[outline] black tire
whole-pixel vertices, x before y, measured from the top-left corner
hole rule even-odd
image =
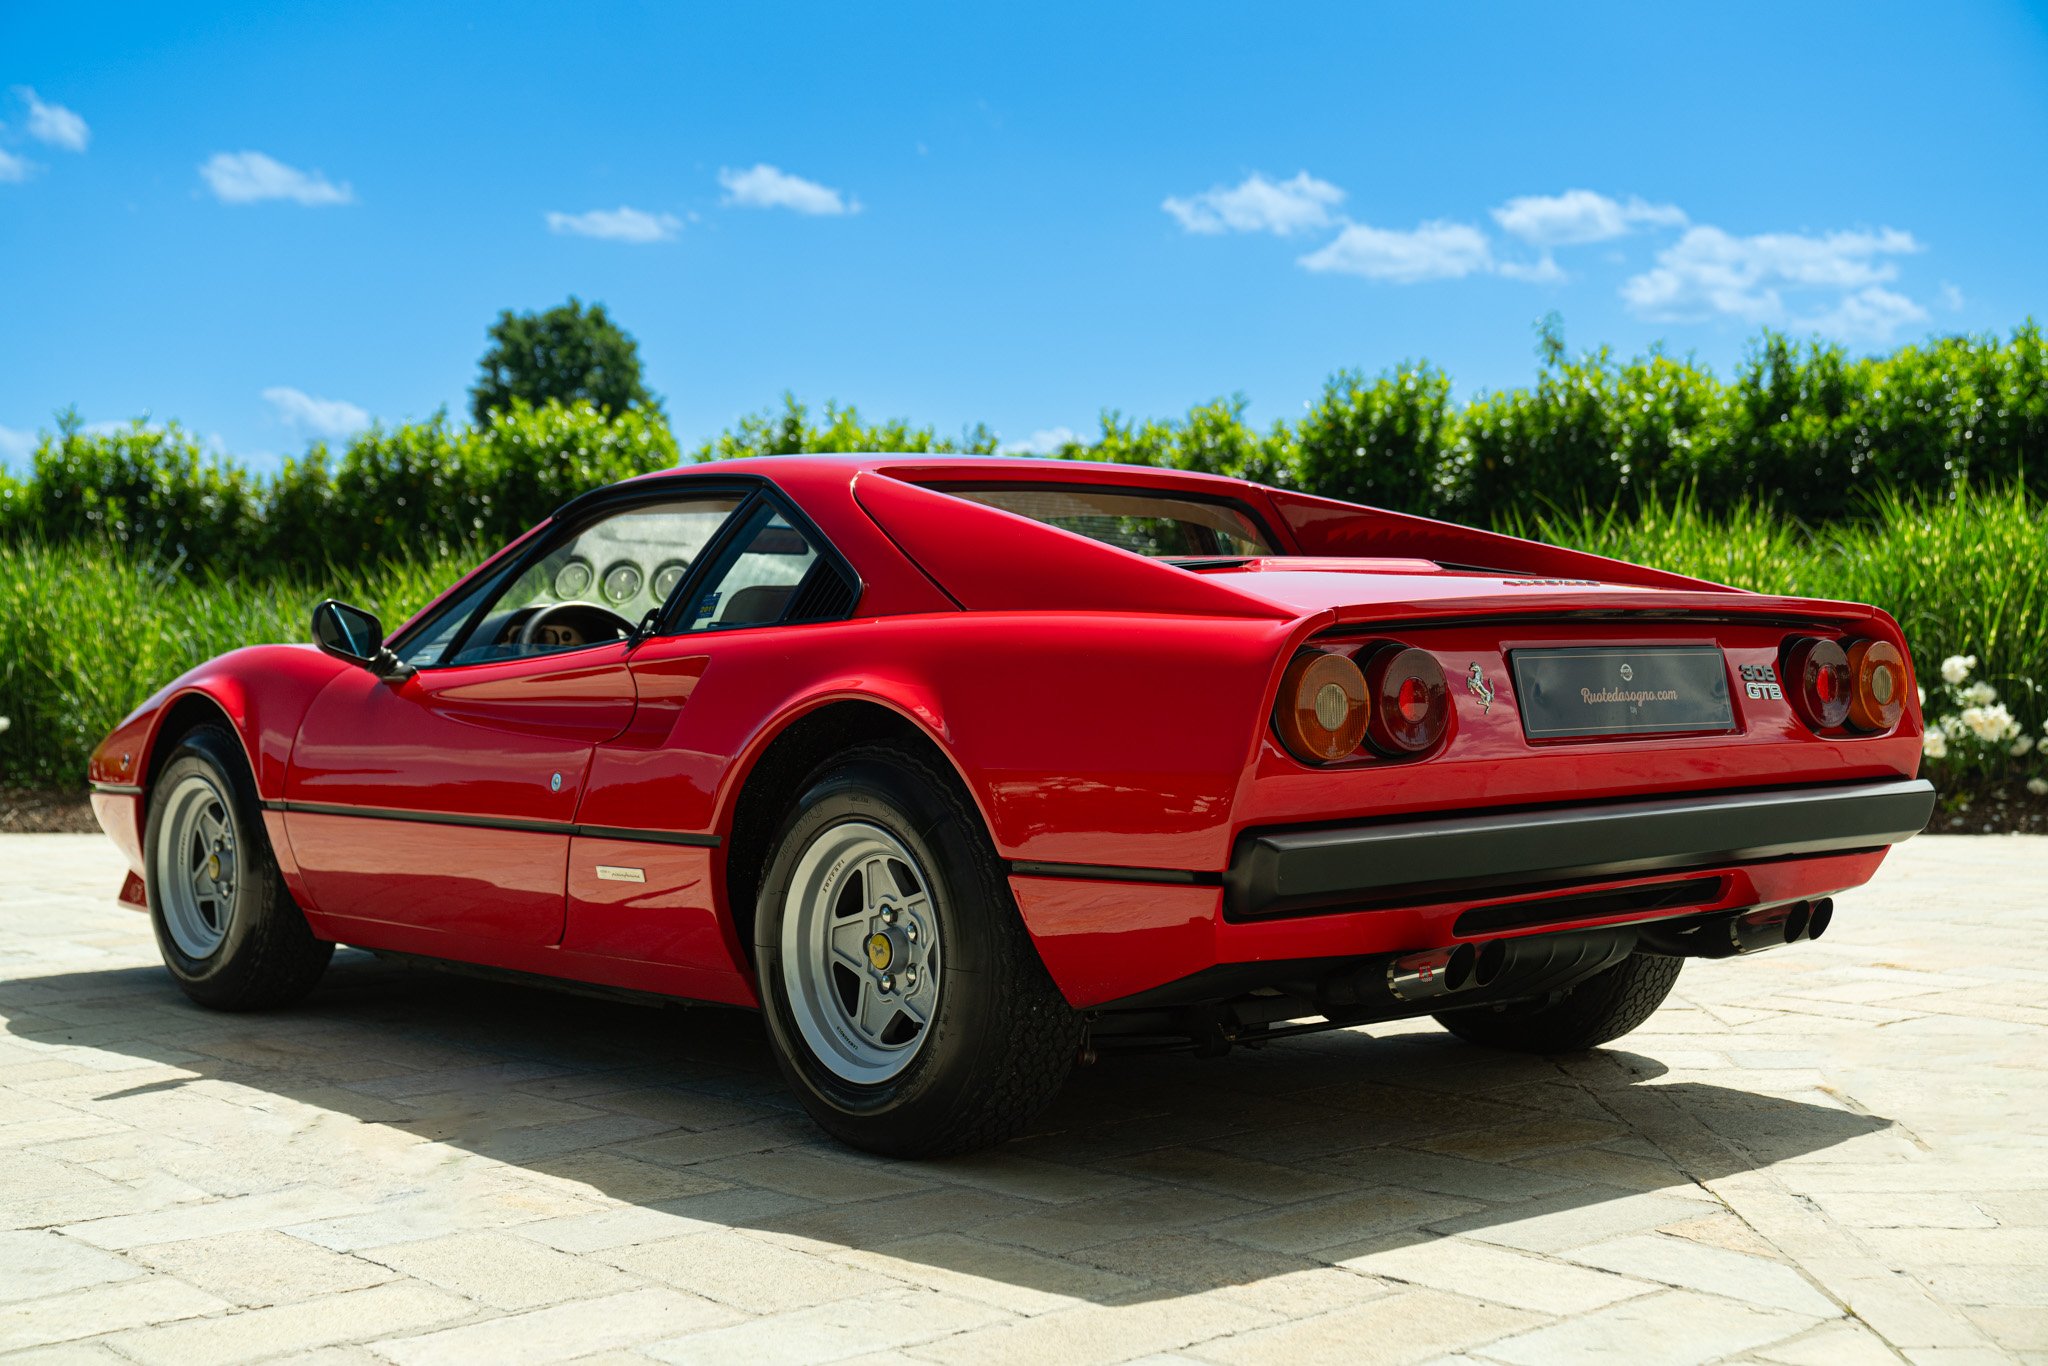
[[[1553,1000],[1514,1003],[1436,1014],[1435,1019],[1454,1035],[1478,1045],[1519,1052],[1553,1054],[1582,1051],[1619,1038],[1644,1023],[1669,995],[1683,965],[1680,958],[1637,953],[1572,987]]]
[[[1002,866],[976,812],[949,773],[892,745],[856,747],[813,773],[779,829],[756,903],[755,958],[762,1002],[778,1065],[805,1109],[822,1128],[853,1147],[895,1157],[938,1157],[984,1148],[1016,1135],[1057,1093],[1074,1064],[1083,1035],[1081,1021],[1054,985],[1020,919]],[[783,923],[792,882],[806,848],[834,827],[857,821],[882,828],[916,858],[935,912],[945,965],[934,1013],[915,1054],[897,1075],[873,1085],[848,1081],[828,1066],[807,1042],[792,1010],[783,959]]]
[[[153,927],[168,972],[190,999],[208,1008],[230,1012],[269,1009],[295,1003],[315,988],[330,959],[335,945],[316,939],[286,886],[268,841],[251,775],[239,743],[220,727],[202,726],[184,735],[166,757],[154,780],[144,840],[144,881]],[[226,928],[216,948],[200,957],[183,950],[166,922],[166,904],[159,884],[159,847],[165,836],[166,799],[187,777],[206,776],[226,798],[227,815],[233,827],[236,867]]]

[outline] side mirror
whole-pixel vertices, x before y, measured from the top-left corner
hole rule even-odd
[[[382,624],[375,615],[355,606],[330,599],[317,604],[312,613],[312,635],[317,646],[325,653],[369,670],[381,678],[397,679],[411,676],[415,671],[411,666],[400,661],[385,647]]]

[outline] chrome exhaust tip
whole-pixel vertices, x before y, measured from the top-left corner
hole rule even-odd
[[[1505,941],[1497,939],[1486,942],[1476,953],[1471,985],[1478,988],[1490,986],[1500,975],[1507,962],[1508,952]]]
[[[1409,954],[1390,960],[1386,969],[1386,988],[1398,1001],[1409,1002],[1431,999],[1463,990],[1472,985],[1479,968],[1480,952],[1468,943]],[[1500,959],[1493,961],[1493,972],[1498,973]]]
[[[1819,940],[1826,932],[1832,921],[1833,907],[1832,898],[1823,897],[1812,902],[1808,914],[1805,938],[1809,940]]]

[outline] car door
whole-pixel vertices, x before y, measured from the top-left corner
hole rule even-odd
[[[715,795],[740,746],[781,702],[792,640],[811,631],[835,631],[858,603],[861,585],[855,572],[794,509],[765,494],[739,513],[654,634],[630,658],[639,702],[630,729],[598,745],[570,849],[565,949],[658,966],[665,989],[705,999],[752,1003],[747,951],[720,910],[718,839],[711,831]]]
[[[679,587],[690,565],[740,501],[732,494],[627,499],[552,532],[490,582],[462,592],[393,647],[417,671],[396,681],[352,669],[321,692],[301,725],[286,778],[284,822],[304,887],[321,915],[352,924],[356,942],[464,958],[467,941],[547,947],[563,936],[568,848],[595,746],[625,731],[635,711],[635,687],[626,663],[634,627]]]

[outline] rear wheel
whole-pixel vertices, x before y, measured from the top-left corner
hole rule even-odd
[[[1054,1096],[1071,1067],[1081,1039],[1081,1024],[1046,973],[1016,911],[1004,872],[972,808],[946,774],[901,749],[876,744],[851,751],[813,775],[778,834],[756,906],[756,961],[764,1010],[780,1067],[806,1109],[823,1128],[854,1146],[894,1156],[937,1156],[982,1148],[1014,1135]]]
[[[1620,1037],[1641,1025],[1657,1010],[1674,986],[1683,962],[1679,958],[1636,953],[1570,988],[1552,1001],[1522,1002],[1439,1013],[1434,1018],[1456,1036],[1483,1046],[1523,1052],[1547,1054],[1585,1050]]]
[[[221,1010],[252,1010],[289,1004],[305,996],[321,978],[334,946],[315,938],[286,887],[267,840],[251,779],[237,741],[217,727],[201,727],[184,736],[166,759],[153,788],[145,834],[144,880],[154,929],[166,967],[183,991],[197,1003]]]

